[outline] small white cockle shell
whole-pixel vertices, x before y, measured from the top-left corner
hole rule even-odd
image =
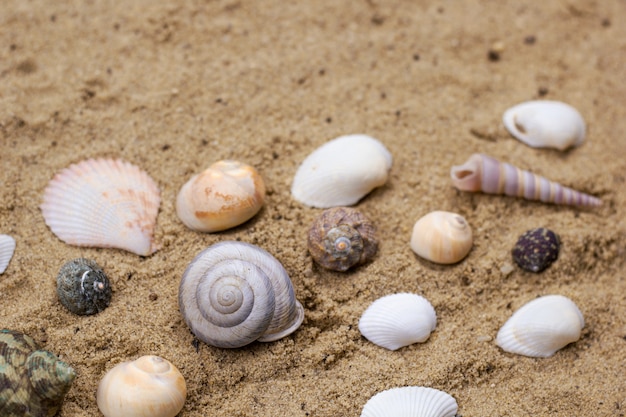
[[[0,274],[4,273],[14,253],[16,245],[14,238],[8,235],[0,234]]]
[[[437,320],[435,311],[431,304],[423,297],[416,294],[406,293],[387,295],[377,300],[366,309],[359,321],[358,327],[363,336],[373,343],[390,350],[395,350],[411,344],[425,342],[435,328]]]
[[[497,333],[496,344],[508,352],[533,357],[550,357],[558,350],[570,343],[577,341],[580,337],[581,331],[584,326],[584,317],[574,302],[568,298],[560,295],[549,295],[534,299],[523,306],[513,314]]]
[[[505,111],[503,118],[503,122],[508,131],[516,138],[532,147],[541,148],[555,148],[559,150],[565,150],[570,147],[579,145],[584,141],[586,128],[584,120],[578,111],[568,104],[559,101],[537,100],[519,104]]]
[[[146,355],[133,361],[120,363],[107,372],[99,384],[96,395],[98,407],[105,417],[175,417],[183,407],[186,398],[187,390],[184,378],[180,372],[172,363],[158,356]]]
[[[422,217],[415,223],[410,243],[412,250],[418,255],[430,261],[441,264],[452,264],[461,261],[468,254],[472,247],[473,241],[473,237],[471,228],[463,216],[455,213],[442,211],[433,211]]]
[[[203,232],[215,232],[225,230],[240,225],[254,216],[262,207],[265,196],[265,183],[254,167],[234,160],[222,160],[213,164],[203,172],[194,176],[181,188],[176,201],[176,211],[178,216],[185,225],[191,229]]]
[[[378,393],[368,400],[361,413],[361,417],[454,417],[459,409],[456,400],[450,395],[445,392],[428,387],[410,386],[389,389]]]
[[[291,191],[294,198],[305,205],[320,208],[325,208],[353,205],[375,188],[385,184],[392,164],[392,155],[380,141],[369,136],[361,134],[354,134],[339,137],[324,144],[309,155],[302,163],[298,169],[293,181]]]
[[[40,207],[46,223],[57,237],[66,243],[73,245],[123,249],[144,256],[154,253],[158,248],[154,241],[154,232],[160,201],[160,192],[156,184],[148,174],[134,165],[118,159],[90,159],[71,165],[58,173],[49,183],[44,192],[43,202]]]

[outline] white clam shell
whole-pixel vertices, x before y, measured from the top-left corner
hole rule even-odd
[[[263,342],[275,341],[292,333],[301,325],[304,317],[304,309],[296,299],[292,284],[287,272],[277,259],[260,247],[243,242],[229,241],[222,241],[211,246],[197,255],[184,272],[179,288],[179,307],[185,321],[197,338],[210,345],[223,348],[238,348],[257,340]]]
[[[516,138],[532,147],[541,148],[555,148],[559,150],[565,150],[573,146],[578,146],[584,141],[586,128],[584,120],[578,111],[568,104],[559,101],[537,100],[519,104],[505,111],[503,118],[503,122],[508,131]]]
[[[534,299],[523,306],[513,314],[497,333],[496,344],[508,352],[533,357],[550,357],[558,350],[570,343],[577,341],[580,337],[581,331],[584,326],[584,317],[574,302],[568,298],[560,295],[549,295]]]
[[[225,230],[240,225],[254,216],[262,207],[265,195],[265,186],[260,174],[251,166],[237,161],[223,160],[213,164],[207,169],[199,174],[194,176],[181,188],[176,201],[176,211],[178,216],[185,225],[194,230],[205,232],[215,232]]]
[[[96,395],[98,407],[105,417],[175,417],[183,407],[187,392],[185,380],[177,368],[167,360],[157,356],[147,355],[133,361],[120,363],[107,372],[99,384]]]
[[[16,245],[14,238],[8,235],[2,234],[0,236],[0,274],[4,273],[14,253]]]
[[[104,159],[88,159],[60,171],[50,182],[44,192],[43,202],[40,206],[46,223],[57,237],[66,243],[73,245],[123,249],[144,256],[154,253],[158,248],[153,239],[160,200],[160,192],[155,182],[143,171],[136,166],[122,160]]]
[[[374,344],[390,350],[395,350],[411,344],[425,342],[435,328],[437,320],[435,311],[430,302],[423,297],[416,294],[406,293],[387,295],[377,300],[368,307],[359,320],[358,327],[362,335]]]
[[[401,387],[389,389],[378,393],[368,400],[361,413],[361,417],[454,417],[459,409],[456,400],[449,394],[439,390],[427,387],[409,386],[411,387]]]
[[[433,211],[422,217],[415,223],[412,234],[410,244],[413,251],[418,255],[430,261],[441,264],[452,264],[460,261],[467,256],[472,247],[473,241],[473,237],[471,228],[463,216],[455,213],[443,211]]]
[[[302,163],[298,169],[293,181],[291,191],[294,198],[298,201],[308,206],[323,208],[354,205],[361,199],[375,188],[385,184],[392,164],[392,155],[380,141],[369,136],[361,134],[353,134],[339,137],[324,144],[309,155]]]

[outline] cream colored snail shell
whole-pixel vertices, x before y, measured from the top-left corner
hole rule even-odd
[[[309,251],[315,262],[327,269],[338,271],[345,271],[354,266],[363,264],[373,258],[377,251],[378,245],[375,226],[362,213],[355,209],[346,207],[339,207],[326,210],[314,220],[310,228],[307,241]]]
[[[461,261],[470,252],[473,242],[472,231],[465,218],[458,214],[450,212],[440,211],[433,211],[424,216],[417,221],[414,226],[410,244],[413,251],[421,257],[433,262],[441,264],[452,264]]]
[[[147,355],[133,361],[120,363],[107,372],[99,384],[96,395],[98,407],[105,417],[175,417],[183,407],[187,392],[185,380],[177,368],[167,360],[157,356]]]
[[[209,247],[197,255],[184,272],[179,289],[179,308],[187,324],[198,339],[210,345],[223,348],[235,348],[244,346],[256,340],[263,342],[275,341],[292,333],[300,326],[304,317],[303,306],[296,300],[292,284],[288,274],[279,261],[266,251],[255,245],[233,241],[223,241]]]
[[[176,204],[177,215],[186,226],[194,230],[204,232],[215,232],[225,230],[240,225],[254,216],[262,207],[265,196],[265,185],[261,176],[253,167],[237,161],[223,160],[215,163],[201,173],[192,177],[181,189],[177,197]]]

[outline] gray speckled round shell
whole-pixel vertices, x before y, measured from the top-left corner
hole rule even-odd
[[[54,415],[58,410],[75,377],[75,371],[67,364],[48,351],[40,350],[32,338],[20,332],[5,329],[0,331],[0,354],[1,358],[0,375],[0,415],[4,417],[46,417]]]
[[[83,315],[91,315],[102,311],[109,305],[112,294],[112,290],[108,279],[104,272],[94,261],[83,258],[78,258],[68,262],[61,268],[57,278],[57,292],[59,299],[64,306],[74,314]]]

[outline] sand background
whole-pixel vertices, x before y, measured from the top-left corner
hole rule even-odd
[[[0,15],[0,232],[16,237],[16,254],[0,281],[0,326],[23,331],[73,365],[79,373],[59,416],[99,416],[94,393],[104,373],[118,363],[147,354],[161,355],[176,364],[185,376],[189,393],[181,416],[358,416],[365,402],[377,392],[396,386],[421,385],[444,390],[456,398],[461,416],[523,416],[532,415],[623,416],[626,412],[626,227],[623,214],[626,202],[626,4],[622,1],[331,1],[83,1],[3,0]],[[278,258],[290,274],[306,317],[301,329],[283,340],[230,351],[194,343],[177,307],[178,284],[185,267],[197,253],[214,242],[236,239],[256,243]],[[327,272],[314,265],[306,250],[306,230],[321,210],[305,207],[291,198],[289,185],[300,162],[325,141],[347,133],[366,133],[383,141],[395,158],[389,181],[356,206],[376,223],[381,237],[380,251],[371,263],[350,273]],[[118,157],[140,166],[158,182],[163,196],[155,234],[163,249],[146,259],[121,250],[74,247],[62,243],[45,225],[39,207],[46,184],[59,170],[88,157]],[[250,222],[227,232],[206,235],[188,230],[176,217],[174,203],[179,188],[193,174],[224,157],[252,163],[265,179],[269,191],[264,209]],[[460,193],[449,184],[449,169],[475,152],[483,152],[602,198],[605,204],[596,210],[561,207],[503,197]],[[573,298],[587,320],[581,339],[548,359],[534,359],[505,353],[493,343],[498,329],[517,308],[537,296],[557,293]],[[362,338],[356,325],[364,309],[379,296],[405,291],[423,294],[437,310],[438,326],[428,341],[392,353]],[[511,137],[500,124],[503,111],[516,103],[536,98],[557,99],[574,105],[589,124],[586,142],[568,153],[531,149]],[[417,258],[407,245],[413,224],[421,216],[436,209],[456,211],[466,217],[475,232],[475,246],[466,260],[454,266],[438,266]],[[78,256],[96,260],[109,275],[115,292],[109,309],[90,318],[71,315],[56,299],[55,276],[63,263]],[[510,251],[520,233],[538,226],[550,226],[563,242],[559,260],[541,275],[515,270],[506,276],[499,269],[512,262]]]

